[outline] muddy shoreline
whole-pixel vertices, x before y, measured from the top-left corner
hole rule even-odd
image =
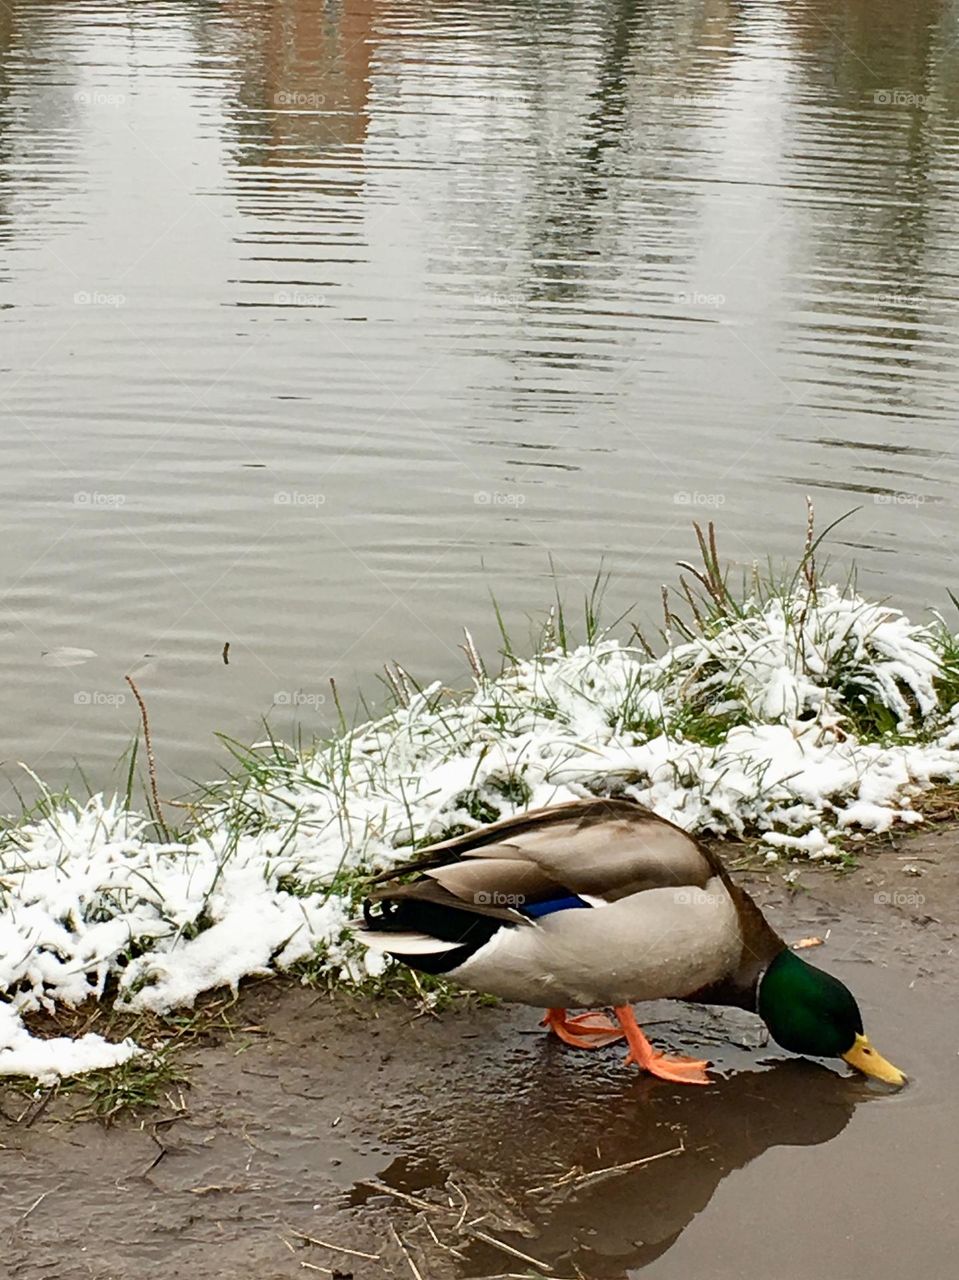
[[[959,1048],[956,959],[959,948],[959,831],[941,828],[901,838],[846,875],[803,867],[797,887],[785,885],[781,868],[740,876],[787,939],[825,938],[809,958],[841,975],[857,992],[873,1039],[914,1081],[900,1096],[762,1044],[760,1024],[745,1015],[664,1005],[643,1009],[651,1037],[686,1052],[701,1048],[715,1063],[715,1085],[697,1090],[649,1080],[622,1066],[619,1047],[583,1055],[546,1039],[529,1009],[458,1007],[433,1018],[387,1000],[364,1006],[277,981],[249,986],[233,1010],[233,1033],[188,1051],[191,1083],[161,1111],[104,1125],[69,1121],[57,1103],[28,1126],[15,1123],[23,1098],[0,1093],[0,1229],[7,1275],[19,1280],[137,1280],[146,1276],[275,1280],[314,1275],[441,1280],[512,1274],[618,1280],[641,1271],[652,1280],[707,1274],[715,1280],[764,1274],[772,1280],[800,1280],[826,1268],[867,1269],[876,1280],[924,1267],[935,1275],[950,1273],[959,1119],[954,1098]]]

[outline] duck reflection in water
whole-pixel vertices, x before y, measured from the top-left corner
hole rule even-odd
[[[559,1046],[546,1046],[522,1096],[486,1106],[487,1091],[448,1098],[456,1119],[442,1107],[416,1123],[417,1138],[430,1146],[410,1150],[381,1174],[382,1182],[407,1190],[451,1184],[480,1189],[477,1209],[498,1239],[548,1264],[559,1275],[585,1274],[592,1280],[620,1280],[666,1253],[708,1203],[724,1178],[776,1146],[812,1146],[829,1142],[844,1130],[858,1104],[877,1098],[868,1083],[856,1078],[841,1079],[820,1064],[793,1059],[773,1062],[766,1069],[738,1072],[704,1090],[683,1089],[648,1077],[629,1080],[604,1074],[600,1090],[586,1093],[578,1070],[569,1070],[574,1055]],[[466,1274],[501,1274],[504,1257],[481,1240],[467,1249]],[[414,1166],[421,1174],[410,1181]]]

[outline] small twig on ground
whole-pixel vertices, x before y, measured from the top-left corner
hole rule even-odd
[[[685,1145],[681,1143],[676,1147],[672,1149],[618,1165],[608,1167],[582,1174],[573,1180],[572,1185],[576,1191],[620,1175],[630,1170],[644,1166],[664,1158],[682,1154],[685,1150]]]
[[[408,1249],[396,1230],[392,1223],[389,1223],[389,1229],[396,1243],[404,1255],[410,1268],[415,1280],[423,1280],[423,1276],[416,1265]]]
[[[363,1185],[383,1194],[389,1195],[407,1203],[420,1210],[431,1212],[443,1212],[442,1207],[425,1201],[392,1188],[386,1184],[375,1180],[368,1179],[363,1181],[358,1185]]]
[[[511,1256],[528,1263],[536,1267],[547,1275],[554,1275],[553,1270],[548,1264],[509,1245],[495,1237],[467,1224],[466,1232],[476,1238],[502,1251]]]
[[[462,1209],[458,1220],[453,1230],[458,1234],[461,1230],[469,1209],[469,1200],[465,1193],[450,1176],[447,1181],[447,1185],[452,1187],[460,1197],[462,1201]]]
[[[50,1193],[48,1190],[39,1195],[36,1199],[19,1218],[18,1222],[22,1224],[39,1206]]]
[[[158,826],[165,840],[169,841],[170,837],[163,818],[158,791],[156,773],[156,766],[146,705],[135,683],[130,675],[123,677],[132,690],[140,711],[143,729],[143,733],[147,756],[148,772],[152,798]]]
[[[31,1127],[46,1110],[52,1100],[59,1091],[60,1085],[59,1081],[48,1088],[38,1103],[32,1104],[18,1119],[18,1123],[23,1123],[25,1128]]]
[[[586,1172],[577,1166],[552,1183],[530,1188],[528,1194],[535,1195],[562,1189],[578,1191],[661,1159],[684,1153],[686,1149],[681,1141],[675,1148],[621,1164]]]
[[[361,1251],[337,1245],[308,1235],[296,1229],[291,1229],[293,1235],[312,1245],[329,1249],[333,1251],[368,1260],[380,1260],[380,1255]]]
[[[450,1245],[446,1244],[440,1240],[427,1217],[423,1216],[421,1220],[427,1231],[437,1246],[447,1252],[461,1261],[466,1261],[466,1256],[461,1251]]]

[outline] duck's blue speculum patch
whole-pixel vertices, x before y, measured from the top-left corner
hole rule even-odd
[[[564,897],[536,903],[531,903],[517,908],[521,913],[529,918],[534,919],[557,912],[571,909],[582,908],[590,909],[590,904],[577,895],[570,895]]]

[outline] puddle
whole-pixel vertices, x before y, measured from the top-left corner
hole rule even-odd
[[[737,1046],[714,1049],[716,1083],[708,1089],[681,1089],[623,1071],[615,1046],[597,1055],[576,1055],[557,1045],[528,1046],[501,1070],[441,1083],[428,1108],[418,1107],[390,1137],[407,1152],[380,1174],[380,1181],[405,1192],[433,1187],[479,1187],[487,1223],[498,1238],[544,1263],[558,1275],[620,1278],[659,1262],[656,1276],[700,1274],[739,1276],[744,1259],[730,1258],[727,1272],[715,1261],[708,1231],[695,1257],[687,1248],[674,1266],[666,1257],[696,1219],[710,1220],[714,1198],[726,1185],[743,1186],[739,1174],[755,1163],[778,1171],[757,1176],[757,1200],[744,1211],[742,1227],[753,1235],[757,1219],[776,1221],[777,1238],[783,1239],[782,1198],[805,1197],[810,1173],[821,1193],[823,1166],[791,1154],[831,1144],[839,1154],[830,1160],[829,1212],[835,1215],[837,1197],[844,1207],[837,1219],[838,1231],[847,1233],[850,1212],[862,1223],[867,1212],[879,1230],[889,1206],[879,1209],[871,1176],[858,1184],[851,1170],[860,1163],[864,1143],[902,1142],[901,1125],[913,1126],[924,1097],[946,1085],[942,1061],[933,1068],[934,1047],[926,1042],[932,1010],[907,989],[905,978],[851,964],[866,1006],[885,1000],[880,1037],[905,1060],[921,1043],[922,1082],[901,1097],[858,1077],[843,1077],[828,1067],[768,1050],[761,1057]],[[810,1251],[818,1248],[822,1228],[793,1222],[792,1233],[802,1244],[802,1261],[780,1261],[774,1276],[808,1275]],[[488,1275],[503,1269],[504,1256],[480,1242],[466,1249],[468,1261],[456,1275]],[[702,1043],[682,1021],[672,1027],[648,1019],[646,1025],[673,1047]],[[935,1139],[941,1120],[929,1115],[931,1127],[916,1154],[914,1176],[920,1178],[926,1143]],[[878,1152],[874,1175],[880,1179],[890,1160]],[[791,1186],[792,1169],[801,1169],[802,1185]],[[904,1170],[888,1176],[903,1190]],[[511,1217],[523,1226],[509,1230]]]

